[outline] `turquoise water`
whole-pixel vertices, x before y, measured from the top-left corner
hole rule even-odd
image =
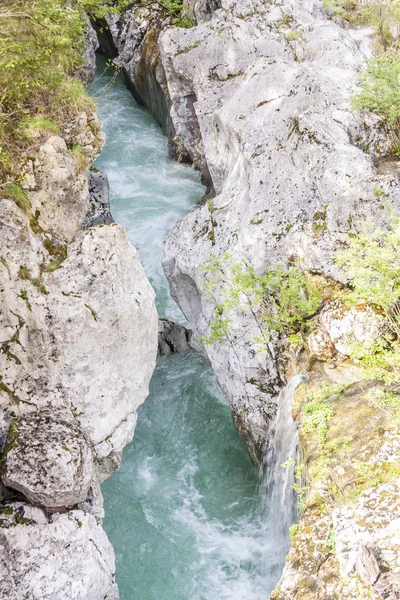
[[[258,492],[259,479],[234,428],[228,407],[207,363],[193,351],[160,359],[151,382],[150,395],[139,411],[139,418],[133,442],[124,450],[121,469],[102,485],[105,503],[104,527],[115,549],[117,564],[117,580],[122,600],[265,600],[278,579],[286,546],[279,554],[276,548],[272,552],[264,522],[265,513]],[[161,265],[162,242],[173,225],[193,207],[204,191],[197,172],[169,160],[166,139],[148,112],[136,104],[120,80],[106,92],[102,91],[110,76],[106,72],[90,87],[91,94],[97,97],[107,143],[95,166],[108,174],[111,186],[111,207],[114,219],[125,226],[132,242],[136,245],[149,278],[157,294],[159,315],[177,319],[181,318],[180,312],[170,297]]]

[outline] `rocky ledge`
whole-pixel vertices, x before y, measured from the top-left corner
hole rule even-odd
[[[137,418],[137,409],[146,397],[157,354],[158,321],[154,295],[135,250],[122,227],[112,222],[107,203],[107,181],[101,173],[89,173],[89,166],[100,150],[103,140],[96,115],[81,114],[78,140],[53,136],[42,143],[26,165],[25,191],[31,207],[24,212],[12,200],[0,200],[0,441],[2,448],[0,463],[0,550],[0,596],[9,600],[36,599],[118,599],[113,550],[101,526],[103,513],[100,483],[118,467],[123,447],[132,439]],[[84,155],[76,156],[70,149],[73,142],[83,147]]]

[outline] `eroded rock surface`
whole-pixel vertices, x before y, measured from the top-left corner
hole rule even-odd
[[[108,216],[107,181],[98,173],[92,174],[90,190],[94,207],[89,225],[87,215],[90,204],[88,173],[90,163],[98,154],[103,138],[95,115],[81,114],[64,132],[64,137],[53,136],[43,143],[25,165],[27,173],[24,186],[32,207],[24,213],[12,200],[0,200],[0,433],[1,453],[0,518],[1,573],[0,597],[9,600],[79,600],[118,599],[113,550],[100,524],[104,511],[99,483],[119,466],[122,449],[132,438],[137,419],[137,408],[145,400],[157,353],[158,318],[154,303],[155,295],[146,277],[135,249],[128,240],[125,230]],[[70,510],[78,505],[82,510]]]
[[[9,430],[2,459],[1,478],[4,485],[19,491],[34,505],[49,507],[71,507],[87,499],[89,488],[94,477],[94,469],[91,445],[87,435],[76,420],[71,415],[45,410],[27,414],[13,421]]]
[[[169,29],[160,35],[161,58],[166,76],[174,129],[195,165],[205,173],[209,172],[216,192],[215,198],[187,215],[172,231],[165,245],[164,266],[172,292],[194,331],[194,342],[209,333],[216,305],[224,303],[224,291],[230,283],[228,270],[222,268],[212,294],[206,291],[213,275],[204,264],[207,259],[227,253],[236,263],[253,266],[257,274],[279,265],[300,264],[301,268],[343,282],[343,276],[333,261],[333,255],[349,234],[361,229],[365,222],[385,225],[389,217],[384,203],[399,207],[398,182],[391,177],[376,173],[373,158],[361,149],[365,135],[363,117],[351,110],[350,97],[369,50],[370,32],[362,30],[356,34],[330,21],[318,1],[296,2],[287,0],[279,3],[224,2],[209,21],[189,30]],[[255,458],[259,455],[284,377],[279,365],[279,336],[274,336],[261,350],[254,340],[263,336],[259,313],[244,308],[240,310],[230,309],[228,334],[217,343],[201,347],[209,358],[222,388],[229,399],[236,424]],[[384,202],[373,194],[373,185],[380,185],[386,194]],[[345,339],[347,324],[343,322],[341,335]],[[374,128],[367,127],[369,137],[374,138]],[[344,342],[339,349],[345,353],[347,346]]]
[[[158,338],[158,355],[163,356],[167,356],[173,353],[180,352],[188,349],[191,336],[191,332],[184,327],[166,319],[159,319]]]
[[[109,182],[106,173],[96,170],[92,170],[89,174],[88,180],[90,200],[90,207],[84,223],[84,228],[86,229],[104,223],[109,224],[113,222],[110,210],[109,193]]]
[[[74,510],[64,514],[56,514],[49,518],[44,512],[22,504],[10,504],[4,507],[1,515],[0,540],[0,597],[9,600],[104,600],[117,600],[119,596],[115,578],[115,562],[113,549],[105,533],[95,517],[80,510]]]

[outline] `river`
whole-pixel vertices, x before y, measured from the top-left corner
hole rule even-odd
[[[151,383],[149,396],[141,408],[133,442],[124,450],[121,467],[102,487],[105,504],[104,527],[115,549],[120,600],[266,600],[279,578],[288,544],[287,535],[278,541],[269,527],[265,502],[265,484],[259,489],[259,474],[252,465],[233,425],[229,409],[211,369],[204,359],[192,351],[159,359]],[[173,225],[194,206],[204,192],[199,175],[189,167],[175,163],[168,156],[167,142],[150,113],[136,103],[120,79],[108,87],[112,73],[106,70],[104,59],[99,58],[98,79],[88,89],[96,100],[108,142],[94,165],[109,176],[111,208],[114,219],[127,229],[130,240],[137,248],[148,277],[156,292],[159,315],[183,322],[183,317],[169,294],[168,285],[161,267],[162,243]]]

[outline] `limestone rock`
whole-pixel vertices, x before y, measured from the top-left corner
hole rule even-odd
[[[158,356],[165,356],[188,349],[189,345],[191,332],[184,327],[166,319],[159,319],[158,336]]]
[[[84,227],[86,229],[104,223],[109,224],[113,222],[110,210],[109,193],[109,182],[106,173],[99,171],[91,171],[88,178],[88,182],[90,198],[90,208],[85,220]]]
[[[43,512],[20,504],[6,506],[9,515],[0,514],[0,598],[6,600],[104,600],[117,600],[119,596],[115,580],[115,561],[112,547],[104,531],[93,516],[77,510],[64,514],[55,514],[49,521]]]
[[[1,298],[0,343],[6,351],[0,354],[1,375],[4,387],[0,391],[0,405],[6,418],[3,427],[3,435],[10,419],[36,408],[63,408],[75,415],[95,445],[107,439],[108,452],[120,452],[132,437],[136,420],[136,410],[146,397],[156,358],[158,319],[154,303],[154,293],[145,275],[136,251],[130,243],[123,228],[115,224],[95,227],[79,234],[67,249],[67,256],[55,270],[42,272],[41,265],[54,264],[47,248],[53,251],[56,240],[34,235],[25,216],[11,201],[1,201],[0,206],[0,236],[3,261],[0,266],[3,291]]]
[[[89,439],[78,423],[71,415],[45,410],[27,414],[12,423],[7,438],[4,451],[1,477],[5,486],[18,490],[33,504],[49,507],[69,507],[86,500],[94,474],[93,458]]]
[[[366,545],[362,545],[357,558],[357,570],[362,580],[370,585],[374,585],[378,579],[380,575],[380,569],[379,564],[377,558],[377,553],[375,548]]]
[[[205,291],[210,275],[203,265],[210,256],[221,256],[226,252],[238,263],[251,265],[257,273],[295,261],[308,271],[345,283],[333,257],[347,235],[361,229],[366,222],[385,227],[389,218],[383,203],[373,193],[373,185],[384,185],[387,195],[384,201],[399,209],[398,182],[375,171],[373,158],[353,143],[364,127],[362,116],[352,110],[350,98],[357,84],[357,73],[365,62],[371,41],[371,32],[364,29],[354,33],[329,20],[318,1],[270,3],[223,0],[221,9],[214,12],[210,20],[188,30],[178,28],[163,30],[159,39],[161,58],[167,83],[173,126],[196,167],[209,177],[216,194],[211,204],[199,206],[174,227],[165,243],[164,267],[172,293],[193,329],[193,341],[210,360],[219,382],[229,400],[235,421],[249,448],[259,448],[268,434],[268,421],[275,411],[278,394],[283,382],[279,368],[279,336],[274,336],[262,350],[255,341],[261,337],[260,314],[244,309],[231,311],[228,334],[220,342],[202,347],[199,339],[208,334],[216,305],[223,302],[223,289],[230,285],[229,275],[222,273],[212,295]],[[325,329],[340,352],[348,353],[347,333],[354,325],[354,339],[371,326],[358,324],[359,314],[337,326],[343,331],[339,339],[331,327]]]
[[[32,203],[32,212],[38,214],[38,222],[43,229],[52,231],[55,236],[64,241],[70,242],[82,226],[86,214],[89,208],[89,196],[84,174],[79,172],[79,168],[74,156],[70,153],[64,140],[57,136],[52,136],[40,147],[37,157],[34,162],[34,169],[36,184],[36,190],[30,192]]]
[[[349,355],[351,351],[351,345],[355,343],[371,344],[382,333],[384,325],[384,320],[383,316],[375,312],[371,307],[364,305],[357,305],[351,308],[345,308],[340,301],[333,301],[324,308],[319,318],[320,323],[327,333],[337,351],[344,355]]]

